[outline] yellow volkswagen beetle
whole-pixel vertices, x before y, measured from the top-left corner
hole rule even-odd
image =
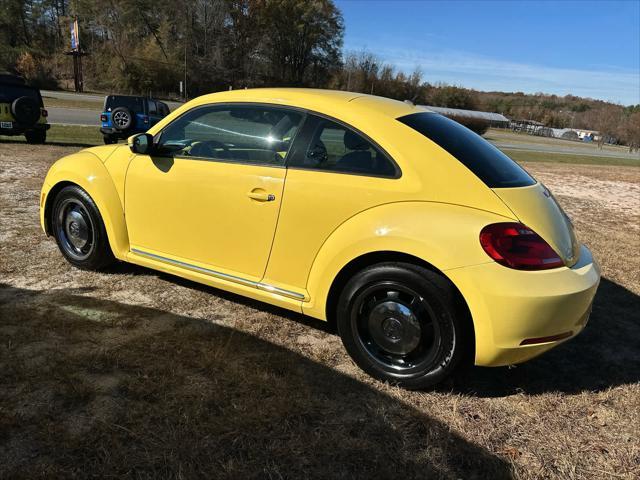
[[[42,229],[55,238],[64,257],[78,268],[99,269],[119,260],[163,271],[335,323],[348,353],[362,369],[379,379],[411,388],[430,387],[449,375],[466,356],[479,365],[496,366],[523,362],[578,334],[586,324],[601,274],[589,250],[577,242],[570,221],[548,190],[488,142],[452,120],[407,103],[356,93],[299,89],[258,89],[215,93],[190,101],[143,134],[130,137],[128,145],[92,147],[61,159],[52,166],[43,185],[40,208]]]

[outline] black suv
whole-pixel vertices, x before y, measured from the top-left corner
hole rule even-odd
[[[169,107],[163,102],[150,98],[140,96],[108,95],[105,99],[103,113],[99,116],[102,126],[100,130],[103,134],[105,144],[117,143],[118,139],[145,132],[152,126],[170,113]]]
[[[46,132],[50,127],[46,120],[47,115],[39,89],[26,85],[25,81],[20,77],[8,74],[0,74],[0,135],[24,135],[28,143],[37,144],[43,144],[46,140]]]

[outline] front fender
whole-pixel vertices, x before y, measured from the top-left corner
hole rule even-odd
[[[304,314],[323,319],[327,318],[326,306],[331,285],[338,274],[347,264],[361,256],[376,252],[396,252],[411,255],[422,259],[441,271],[478,264],[492,262],[480,245],[479,234],[482,228],[488,224],[506,220],[502,215],[458,205],[430,202],[400,202],[375,207],[360,213],[345,222],[330,235],[317,254],[311,268],[307,283],[310,301],[303,303]]]
[[[97,205],[103,220],[111,248],[116,258],[124,260],[129,250],[129,241],[123,207],[115,185],[109,173],[100,158],[88,151],[82,151],[62,158],[54,163],[49,170],[45,179],[41,194],[40,211],[40,219],[43,230],[48,233],[45,215],[53,200],[51,192],[57,192],[57,187],[64,183],[73,183],[84,189],[91,197]]]

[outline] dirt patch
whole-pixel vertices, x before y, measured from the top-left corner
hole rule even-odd
[[[516,368],[476,369],[432,392],[408,392],[373,381],[353,365],[337,337],[323,323],[153,271],[124,265],[102,274],[73,270],[40,230],[37,207],[40,184],[50,163],[74,148],[3,144],[0,157],[0,478],[61,478],[95,476],[186,478],[454,478],[637,478],[640,474],[640,358],[637,341],[640,336],[640,288],[638,250],[638,169],[532,164],[527,167],[554,192],[573,219],[580,238],[592,248],[605,274],[589,325],[582,335],[544,356]]]

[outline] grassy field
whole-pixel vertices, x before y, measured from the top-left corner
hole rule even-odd
[[[626,166],[635,167],[640,167],[640,160],[631,158],[610,157],[587,155],[560,153],[540,152],[502,148],[501,150],[511,158],[516,161],[521,163],[526,162],[539,162],[596,165]]]
[[[103,100],[95,101],[83,99],[52,98],[43,93],[43,101],[46,108],[53,107],[86,109],[96,111],[101,111],[103,107]]]
[[[579,237],[592,248],[601,265],[603,277],[589,325],[581,335],[540,358],[514,368],[474,369],[434,391],[408,392],[372,380],[353,365],[336,334],[323,323],[153,271],[123,264],[104,274],[73,269],[39,228],[38,195],[45,172],[56,158],[77,151],[78,147],[3,142],[0,152],[0,468],[0,478],[126,477],[131,478],[310,478],[619,479],[640,478],[640,357],[638,347],[640,335],[640,258],[640,172],[639,168],[530,163],[524,165],[551,189],[574,220]]]
[[[490,141],[497,143],[520,144],[537,144],[542,145],[575,148],[583,149],[587,151],[593,151],[597,152],[599,149],[597,143],[589,143],[558,138],[553,138],[531,135],[524,133],[511,131],[504,129],[490,129],[483,136]],[[628,147],[616,145],[603,145],[602,149],[606,151],[628,153]]]
[[[77,147],[100,145],[104,143],[102,135],[97,127],[70,126],[62,125],[52,125],[47,133],[47,144],[51,144],[59,146],[79,146]],[[26,143],[25,136],[4,136],[0,135],[0,142],[7,143]]]

